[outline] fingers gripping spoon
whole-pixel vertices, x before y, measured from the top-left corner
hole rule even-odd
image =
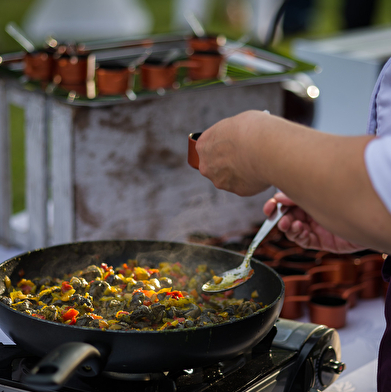
[[[241,265],[236,268],[227,271],[217,276],[215,276],[209,281],[202,286],[202,290],[207,293],[216,293],[230,290],[244,283],[252,277],[254,271],[251,267],[251,258],[254,252],[260,243],[286,212],[288,208],[277,202],[277,208],[273,215],[266,219],[251,243]]]

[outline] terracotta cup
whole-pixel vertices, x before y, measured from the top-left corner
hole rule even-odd
[[[371,299],[379,297],[382,293],[383,285],[383,280],[382,276],[381,271],[375,271],[373,272],[369,272],[362,275],[359,280],[360,282],[365,283],[365,289],[360,293],[361,298],[366,299]]]
[[[329,282],[322,282],[311,285],[308,290],[308,294],[312,296],[321,296],[325,295],[328,296],[343,296],[345,295],[348,302],[349,308],[355,307],[361,292],[365,289],[365,285],[360,284],[353,286],[348,285],[339,283]]]
[[[192,167],[196,169],[200,168],[199,167],[199,158],[198,154],[196,150],[196,143],[201,134],[202,133],[193,133],[188,136],[188,164]]]
[[[349,285],[354,285],[358,283],[359,273],[359,265],[357,259],[351,255],[337,255],[329,253],[320,255],[321,265],[339,265],[340,269],[334,272],[329,273],[324,275],[324,281],[333,281],[337,283],[343,283]]]
[[[133,75],[132,71],[127,67],[119,65],[100,65],[96,72],[96,82],[99,95],[122,95],[126,94],[129,85],[130,79]]]
[[[320,265],[321,261],[317,256],[317,252],[313,251],[305,250],[299,247],[294,247],[278,252],[275,256],[276,260],[278,260],[278,264],[283,267],[296,268],[302,269],[307,271],[310,269]]]
[[[144,63],[140,66],[141,76],[141,83],[143,88],[147,90],[154,90],[172,88],[176,80],[178,66],[175,64],[162,65],[161,61],[150,58]]]
[[[359,271],[360,275],[362,275],[366,273],[377,272],[381,271],[384,261],[384,257],[382,254],[376,253],[372,253],[374,254],[370,254],[362,256],[357,259],[357,262],[359,266]]]
[[[296,319],[300,317],[304,314],[304,301],[295,301],[285,300],[288,298],[306,295],[310,286],[317,282],[322,273],[333,270],[338,267],[334,266],[323,266],[315,267],[307,271],[301,269],[279,266],[273,267],[278,274],[280,274],[285,285],[285,298],[281,312],[281,317],[291,319]]]
[[[346,324],[347,314],[349,307],[349,303],[348,298],[353,291],[357,291],[362,289],[362,286],[358,285],[347,289],[340,295],[313,295],[297,296],[285,297],[284,303],[299,302],[306,303],[309,309],[310,322],[317,324],[325,325],[331,328],[343,328]]]
[[[298,269],[292,268],[278,267],[274,267],[277,273],[281,276],[285,286],[285,298],[293,296],[301,296],[306,294],[306,289],[309,284],[309,277],[305,271]],[[284,302],[281,310],[280,317],[288,319],[296,319],[304,315],[304,303],[300,301],[294,301],[292,302],[283,300]]]
[[[72,55],[64,54],[57,59],[56,60],[55,73],[54,80],[58,83],[64,85],[76,85],[85,83],[87,78],[87,61],[88,55]]]
[[[214,79],[222,77],[225,69],[225,60],[224,56],[217,52],[195,52],[189,57],[189,61],[185,61],[180,63],[181,64],[188,68],[188,74],[189,78],[193,80],[197,80]]]
[[[24,73],[30,80],[48,81],[52,79],[54,70],[54,62],[53,53],[47,50],[41,50],[28,53],[24,54]]]
[[[217,52],[220,47],[224,46],[226,42],[226,38],[222,35],[209,35],[200,37],[196,36],[191,36],[188,40],[188,45],[189,49],[193,52]]]

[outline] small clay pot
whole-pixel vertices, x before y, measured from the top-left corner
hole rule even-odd
[[[100,65],[96,72],[96,82],[99,95],[123,95],[127,92],[129,84],[130,79],[133,75],[132,71],[127,67],[122,66],[118,65]]]
[[[311,296],[341,296],[345,295],[348,302],[349,308],[356,307],[360,292],[361,292],[365,289],[365,285],[360,285],[352,286],[343,284],[339,284],[332,282],[323,282],[311,285],[308,290],[308,294]]]
[[[382,276],[381,271],[373,271],[375,272],[370,272],[363,274],[360,278],[360,282],[365,284],[365,289],[360,293],[361,299],[371,299],[379,297],[382,293],[383,285],[383,280]]]
[[[359,273],[359,264],[357,259],[350,255],[340,255],[329,253],[320,256],[321,264],[324,265],[337,265],[341,268],[336,271],[329,274],[326,273],[324,277],[324,281],[333,281],[336,283],[343,283],[347,285],[354,285],[358,283]]]
[[[279,265],[284,267],[295,268],[301,269],[307,271],[315,267],[320,266],[321,260],[317,256],[317,252],[307,250],[305,251],[301,248],[297,247],[293,247],[286,250],[279,252],[275,255],[276,260],[278,260]]]
[[[172,88],[176,80],[178,67],[174,64],[162,65],[161,61],[152,59],[148,59],[145,63],[140,66],[141,76],[141,82],[143,89],[155,91],[153,90]]]
[[[275,269],[281,276],[285,286],[285,299],[294,296],[301,296],[306,294],[307,288],[309,284],[310,278],[304,271],[298,269],[279,267],[273,269]],[[304,303],[299,301],[290,302],[284,300],[283,306],[281,310],[280,317],[290,319],[296,319],[303,316],[304,312]]]
[[[335,266],[323,266],[315,267],[307,271],[299,269],[280,266],[272,267],[281,276],[285,286],[285,298],[280,317],[291,319],[296,319],[300,317],[304,314],[304,301],[295,301],[287,300],[287,298],[295,297],[295,298],[306,295],[309,287],[317,281],[317,277],[325,271],[329,271],[335,268]]]
[[[304,314],[304,303],[299,301],[291,301],[285,297],[284,302],[279,316],[282,318],[294,320],[299,318],[303,316]],[[287,298],[291,298],[293,297],[289,297]]]
[[[311,297],[309,304],[309,314],[311,322],[316,324],[325,325],[331,328],[337,329],[342,328],[346,325],[347,314],[349,306],[347,299],[339,296],[331,296],[321,295]]]
[[[298,302],[307,303],[309,310],[310,321],[316,324],[325,325],[331,328],[336,328],[336,329],[344,327],[346,324],[347,313],[349,308],[349,302],[347,298],[351,295],[352,292],[361,290],[363,286],[358,285],[352,288],[348,288],[340,295],[318,295],[320,294],[313,295],[297,296],[285,297],[284,302],[288,304]]]
[[[192,167],[196,169],[200,168],[199,167],[199,157],[195,147],[198,139],[201,135],[201,133],[193,133],[188,136],[188,164]]]
[[[190,79],[195,80],[199,80],[216,79],[222,77],[223,75],[225,60],[224,56],[217,52],[196,52],[189,56],[189,62],[182,62],[181,64],[188,68],[188,75]]]
[[[306,294],[308,286],[312,278],[303,270],[294,268],[290,268],[278,266],[272,268],[282,277],[285,284],[285,296],[293,296],[302,295]]]
[[[52,79],[54,70],[54,62],[53,53],[47,50],[33,51],[35,52],[26,53],[24,56],[24,73],[29,79],[33,80],[44,81],[48,81]]]
[[[374,253],[370,254],[359,257],[361,258],[356,259],[358,263],[360,276],[361,275],[373,272],[378,272],[382,270],[382,267],[384,262],[384,258],[382,254]]]
[[[193,52],[217,52],[220,47],[224,46],[226,42],[226,38],[222,35],[210,35],[202,37],[193,36],[188,39],[188,45],[189,49]]]
[[[87,61],[88,55],[74,55],[62,54],[56,61],[54,81],[59,84],[66,85],[77,85],[85,83],[87,78]]]

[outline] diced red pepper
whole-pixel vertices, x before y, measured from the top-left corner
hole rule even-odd
[[[152,269],[146,268],[147,272],[151,275],[155,273],[160,275],[159,273],[159,269]]]
[[[62,293],[64,293],[72,289],[73,289],[72,285],[70,285],[68,281],[64,281],[63,283],[62,281],[62,285],[61,289]]]
[[[103,319],[103,317],[95,314],[94,313],[90,313],[91,317],[93,317],[95,319]]]
[[[127,315],[130,313],[126,311],[119,311],[117,312],[115,317],[118,318],[122,315]]]
[[[65,312],[62,316],[62,318],[64,321],[71,320],[75,319],[74,321],[76,322],[76,317],[79,313],[80,312],[73,308],[71,308]]]
[[[106,272],[110,271],[112,268],[113,267],[109,266],[105,263],[101,263],[101,268]]]
[[[127,264],[128,263],[123,263],[122,267],[124,267],[119,270],[119,271],[121,274],[126,276],[127,275],[126,271],[131,269],[130,268]]]
[[[152,297],[153,294],[155,294],[155,291],[153,290],[144,290],[141,288],[134,290],[134,292],[132,293],[140,292],[144,294],[145,296],[149,298]]]
[[[32,316],[40,319],[45,320],[46,319],[45,316],[33,313]]]
[[[182,293],[179,291],[173,291],[165,293],[175,299],[183,298],[184,297]]]
[[[22,285],[20,288],[24,295],[25,294],[30,294],[30,293],[32,289],[33,288],[29,285]]]

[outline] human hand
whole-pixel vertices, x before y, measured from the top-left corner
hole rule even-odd
[[[287,238],[303,248],[307,248],[328,251],[334,253],[351,253],[365,249],[364,247],[354,244],[335,235],[318,224],[312,217],[299,207],[289,198],[283,192],[279,192],[266,202],[263,209],[266,216],[270,216],[276,208],[277,202],[285,206],[289,206],[290,208],[278,223],[277,227],[285,234]]]
[[[271,185],[264,180],[260,174],[259,166],[256,161],[258,155],[256,149],[257,142],[256,139],[259,135],[261,127],[267,117],[272,117],[268,114],[260,111],[247,111],[233,117],[227,118],[217,123],[202,133],[196,144],[196,149],[199,156],[199,170],[201,174],[211,180],[217,189],[223,189],[241,196],[252,196],[267,189]]]

